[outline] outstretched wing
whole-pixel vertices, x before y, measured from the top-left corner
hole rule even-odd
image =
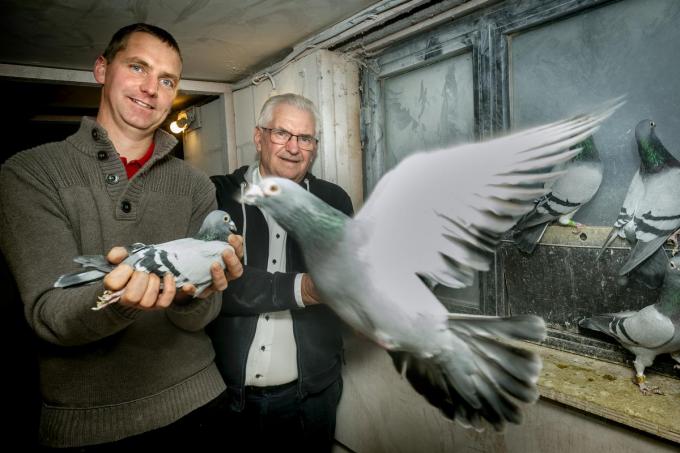
[[[568,149],[595,132],[597,128],[619,105],[609,105],[593,113],[535,128],[485,142],[414,154],[405,159],[383,177],[355,219],[360,223],[368,237],[361,253],[367,261],[389,269],[392,276],[416,273],[448,287],[462,287],[472,284],[475,271],[488,270],[492,253],[503,233],[513,226],[519,217],[532,209],[532,201],[545,194],[544,182],[562,175],[548,169],[575,156],[581,149]]]

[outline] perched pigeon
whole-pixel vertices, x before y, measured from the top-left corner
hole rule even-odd
[[[299,243],[312,278],[323,300],[348,324],[391,352],[396,367],[406,376],[415,389],[451,419],[480,430],[484,418],[500,432],[507,422],[521,423],[521,412],[511,397],[530,403],[539,398],[536,384],[542,364],[538,356],[497,338],[541,341],[545,335],[545,323],[540,317],[529,315],[505,318],[468,315],[449,315],[423,280],[456,288],[471,285],[476,271],[486,271],[501,236],[532,207],[531,201],[546,193],[541,184],[560,175],[552,172],[534,173],[576,156],[580,150],[566,150],[590,135],[614,109],[606,108],[592,114],[536,128],[486,142],[415,154],[407,157],[382,178],[358,214],[352,219],[331,207],[290,180],[270,177],[248,188],[242,200],[266,211]]]
[[[638,311],[629,311],[612,314],[603,314],[581,320],[578,324],[584,328],[602,332],[614,338],[624,347],[635,355],[634,365],[636,372],[634,381],[639,387],[641,392],[646,395],[653,393],[663,393],[656,387],[647,386],[644,372],[646,367],[650,367],[658,354],[669,353],[674,360],[680,363],[680,255],[671,258],[667,265],[665,280],[658,301]]]
[[[581,206],[590,201],[599,189],[603,175],[603,165],[592,137],[588,137],[585,141],[577,145],[581,147],[581,152],[572,160],[561,166],[554,168],[555,171],[564,170],[565,174],[555,181],[550,182],[545,185],[550,191],[536,202],[534,209],[527,214],[518,222],[513,234],[514,241],[519,250],[528,254],[532,253],[551,222],[558,220],[561,225],[576,227],[577,231],[582,225],[571,220]]]
[[[167,273],[173,273],[178,288],[186,284],[193,284],[196,288],[195,297],[212,284],[210,267],[213,262],[218,262],[224,267],[221,255],[226,248],[231,247],[226,241],[230,233],[237,230],[228,213],[216,209],[207,215],[198,233],[193,238],[184,238],[154,245],[146,245],[139,243],[126,247],[129,255],[123,262],[138,270],[156,274],[161,278]],[[87,255],[75,257],[74,261],[82,265],[83,269],[60,276],[54,283],[54,287],[69,287],[93,282],[101,279],[115,268],[103,255]],[[95,309],[99,309],[120,299],[122,291],[114,292],[107,291],[99,300]]]
[[[618,236],[625,238],[633,245],[627,260],[619,271],[620,276],[624,276],[635,270],[632,275],[650,288],[659,288],[663,282],[667,260],[663,245],[680,226],[680,163],[664,146],[655,134],[655,122],[646,118],[638,123],[635,130],[638,152],[641,160],[639,168],[632,180],[615,224],[599,254]]]

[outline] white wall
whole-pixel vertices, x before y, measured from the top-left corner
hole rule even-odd
[[[357,65],[342,56],[326,50],[319,50],[288,66],[272,78],[275,82],[265,81],[257,85],[238,90],[233,93],[235,117],[235,139],[236,149],[233,157],[239,166],[253,163],[257,157],[253,142],[253,131],[258,114],[265,101],[272,95],[292,92],[305,96],[315,103],[321,116],[319,149],[317,158],[311,170],[317,176],[336,183],[343,187],[350,195],[356,210],[363,202],[363,182],[361,148],[359,130],[359,78]]]
[[[225,97],[221,97],[196,109],[200,118],[201,127],[184,133],[183,139],[184,153],[185,160],[209,175],[226,174],[229,169],[228,162],[227,131],[225,117]]]

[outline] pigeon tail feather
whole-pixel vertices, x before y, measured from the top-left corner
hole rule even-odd
[[[107,273],[97,269],[88,268],[61,275],[52,286],[56,288],[64,288],[83,285],[93,283],[102,279]]]
[[[529,227],[517,233],[514,237],[516,247],[522,252],[526,254],[532,254],[536,246],[543,236],[549,224],[545,223]]]
[[[522,340],[541,341],[545,336],[545,323],[540,317],[529,315],[502,318],[468,315],[450,315],[449,326],[453,334],[469,347],[468,354],[461,358],[461,351],[448,347],[432,357],[426,358],[400,351],[389,352],[397,370],[401,370],[412,386],[431,404],[440,409],[445,416],[456,421],[463,426],[480,431],[484,429],[484,420],[499,432],[503,432],[507,423],[520,424],[523,418],[517,401],[531,404],[540,397],[536,385],[542,365],[539,355],[510,344],[507,340]],[[461,361],[469,361],[471,366],[463,371],[465,375],[461,374]]]
[[[632,268],[629,273],[630,277],[640,282],[650,289],[656,289],[661,287],[665,281],[666,268],[668,264],[668,258],[663,247],[659,247],[653,254],[643,261],[636,267]],[[623,275],[623,267],[620,274]]]
[[[601,332],[616,338],[610,328],[610,323],[616,319],[615,315],[611,314],[600,314],[587,318],[581,319],[578,323],[580,327],[587,329]]]
[[[605,250],[616,238],[618,234],[618,228],[614,227],[615,228],[612,228],[604,243],[598,252],[596,259],[600,259],[603,254]]]

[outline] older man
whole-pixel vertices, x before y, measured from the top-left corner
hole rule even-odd
[[[255,165],[240,168],[231,174],[212,178],[217,188],[218,205],[230,212],[244,237],[244,275],[223,293],[223,306],[219,316],[208,328],[216,349],[218,366],[227,384],[228,423],[243,435],[254,448],[271,445],[280,448],[284,446],[306,451],[330,451],[334,437],[336,408],[342,391],[341,369],[342,353],[341,323],[333,312],[319,301],[312,281],[308,276],[299,247],[274,220],[253,206],[239,205],[234,195],[243,191],[248,184],[258,182],[262,177],[275,176],[291,179],[333,206],[349,215],[353,212],[350,197],[339,186],[315,177],[308,171],[316,155],[318,115],[311,101],[294,93],[271,97],[264,105],[254,131],[254,141],[259,159]]]

